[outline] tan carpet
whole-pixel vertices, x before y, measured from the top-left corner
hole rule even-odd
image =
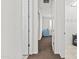
[[[59,55],[55,55],[54,52],[53,53],[51,46],[52,48],[52,43],[51,39],[52,41],[52,37],[43,37],[39,42],[39,53],[37,54],[31,55],[27,58],[30,59],[61,59]]]

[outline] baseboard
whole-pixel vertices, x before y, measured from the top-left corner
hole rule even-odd
[[[41,36],[40,41],[42,38]]]
[[[38,52],[33,52],[33,54],[38,54]]]
[[[65,54],[60,51],[59,50],[59,54],[61,58],[65,58]]]
[[[28,56],[24,56],[23,59],[28,59]]]
[[[54,54],[59,54],[59,52],[57,51],[55,51]]]
[[[59,54],[61,58],[65,58],[64,54],[63,56],[59,51],[54,51],[54,54]]]
[[[59,54],[59,51],[54,48],[52,43],[52,49],[54,52],[54,54]]]
[[[28,59],[28,56],[23,56],[23,58],[21,59]],[[38,52],[33,52],[33,54],[38,54]],[[30,55],[32,55],[31,53]]]
[[[65,56],[61,54],[60,55],[61,58],[65,58]]]
[[[55,50],[53,50],[54,52],[54,54],[59,54],[59,51]]]

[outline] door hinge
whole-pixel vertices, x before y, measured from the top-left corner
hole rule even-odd
[[[38,16],[40,14],[38,10]]]
[[[66,34],[64,31],[64,36]]]
[[[54,46],[54,41],[53,44]]]
[[[29,28],[28,31],[29,32],[30,32]]]
[[[30,44],[28,44],[28,47],[30,47]]]
[[[28,17],[29,18],[30,18],[29,14]]]

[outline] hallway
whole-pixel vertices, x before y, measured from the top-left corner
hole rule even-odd
[[[30,59],[61,59],[59,55],[55,55],[53,51],[52,50],[52,37],[44,37],[40,40],[39,41],[39,53],[37,54],[31,55],[27,58]]]

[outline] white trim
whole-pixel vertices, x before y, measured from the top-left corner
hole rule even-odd
[[[31,54],[30,55],[39,53],[38,52],[38,0],[33,0],[35,1],[29,0],[22,0],[22,15],[23,21],[22,19],[23,26],[22,24],[23,28],[23,31],[22,29],[23,33],[22,32],[23,36],[23,45],[24,43],[23,48],[23,55],[27,55]],[[28,47],[28,43],[30,43],[30,48],[26,48]],[[30,29],[30,33],[29,31]],[[32,7],[33,7],[33,8],[32,9]],[[28,31],[28,29],[29,29],[29,30]],[[28,32],[29,32],[29,33],[28,34]]]
[[[38,54],[38,51],[34,51],[33,54]]]
[[[38,23],[38,0],[34,0],[33,3],[33,9],[34,7],[33,12],[33,20],[34,18],[33,23],[33,52],[37,52],[38,54],[38,39],[39,39],[38,35],[39,31],[38,33],[38,26],[39,28]]]
[[[42,37],[42,17],[41,14],[40,14],[40,41]],[[40,13],[40,12],[39,12]]]
[[[64,58],[66,57],[62,54],[60,54],[61,59],[62,58]]]
[[[22,48],[23,52],[22,50],[23,55],[28,55],[28,0],[22,0],[22,40],[23,48],[22,46],[23,50]]]
[[[23,59],[28,59],[28,56],[24,56],[26,57],[23,57]]]
[[[29,42],[30,46],[29,49],[29,53],[30,55],[34,53],[32,52],[33,48],[33,44],[32,46],[33,42],[33,0],[29,0],[29,32],[30,30],[29,35]]]

